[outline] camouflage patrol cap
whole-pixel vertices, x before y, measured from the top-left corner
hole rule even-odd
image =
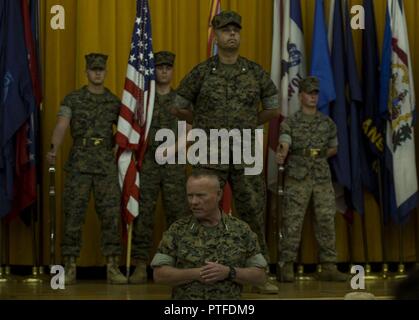
[[[175,59],[175,54],[171,52],[167,51],[160,51],[154,54],[155,66],[166,64],[167,65],[173,66]]]
[[[319,79],[315,77],[311,76],[310,76],[300,80],[299,85],[299,91],[302,92],[304,92],[303,91],[308,93],[314,91],[319,91],[320,88],[319,83]]]
[[[241,23],[241,16],[237,13],[233,11],[222,11],[213,18],[211,23],[214,29],[222,28],[223,27],[229,24],[233,24],[237,25],[240,29],[242,28]]]
[[[91,53],[87,55],[85,55],[86,63],[86,69],[106,69],[106,63],[108,56],[100,53]]]

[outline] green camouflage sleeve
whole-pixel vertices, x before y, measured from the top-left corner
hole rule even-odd
[[[329,133],[330,131],[328,146],[330,148],[334,148],[338,146],[337,132],[337,128],[335,123],[334,122],[334,121],[329,118],[329,120],[328,118],[330,128]]]
[[[71,102],[69,98],[67,97],[65,97],[62,102],[60,106],[59,112],[58,112],[57,116],[63,116],[61,117],[71,118],[72,116]]]
[[[176,259],[176,230],[173,224],[163,235],[162,239],[157,250],[156,254],[153,259],[151,265],[152,267],[166,265],[174,266]]]
[[[255,256],[261,253],[262,252],[260,248],[260,247],[256,233],[253,232],[247,224],[246,224],[242,231],[245,233],[243,239],[245,239],[246,243],[246,258],[250,258]]]
[[[288,121],[287,120],[283,120],[280,126],[280,132],[279,143],[287,143],[290,147],[292,143],[291,130],[291,126],[290,126]]]
[[[259,267],[263,268],[267,266],[267,262],[266,261],[261,253],[261,251],[260,246],[258,242],[257,235],[252,231],[248,225],[244,230],[246,234],[245,238],[247,243],[246,244],[247,253],[246,262],[246,267]]]
[[[201,86],[202,77],[201,73],[196,66],[191,72],[184,77],[176,91],[177,95],[175,101],[175,106],[179,108],[188,108],[191,104],[195,105],[197,97],[198,97]]]
[[[264,109],[274,109],[279,108],[279,96],[278,91],[270,76],[266,71],[261,68],[260,72],[260,76],[261,94],[260,98],[262,102],[262,105]]]

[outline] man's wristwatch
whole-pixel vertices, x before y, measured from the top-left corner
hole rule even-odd
[[[230,270],[229,271],[228,280],[234,280],[236,277],[236,271],[234,267],[230,266],[229,267]]]

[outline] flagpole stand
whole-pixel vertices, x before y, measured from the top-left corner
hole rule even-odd
[[[372,273],[371,269],[371,265],[368,263],[366,263],[365,266],[365,274],[364,279],[367,280],[377,280],[382,278],[383,277],[375,273]]]
[[[404,263],[400,263],[398,266],[398,271],[394,274],[389,277],[392,279],[396,279],[394,280],[403,279],[407,278],[407,274],[406,272]]]
[[[3,267],[0,266],[0,284],[6,283],[10,280],[8,279],[5,276]]]
[[[316,278],[310,275],[304,273],[304,265],[302,264],[298,264],[297,267],[297,271],[295,276],[295,280],[300,281],[312,281],[316,280]]]
[[[389,276],[389,268],[387,263],[383,263],[382,265],[382,269],[381,276],[383,279],[387,279]]]
[[[32,269],[32,273],[29,277],[25,278],[22,282],[26,284],[41,284],[47,281],[46,276],[47,275],[43,274],[43,267],[41,270],[41,267],[33,266]]]
[[[404,255],[403,234],[403,227],[400,223],[398,227],[399,249],[399,260],[398,271],[390,277],[393,279],[403,279],[407,277],[406,271],[405,270],[404,259]],[[401,221],[400,214],[399,212],[399,221]]]

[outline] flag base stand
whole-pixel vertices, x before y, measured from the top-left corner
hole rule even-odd
[[[41,284],[47,282],[49,282],[49,277],[44,274],[43,267],[39,267],[33,266],[32,269],[32,275],[22,281],[23,283],[28,284]]]
[[[297,267],[297,271],[295,275],[295,280],[298,281],[313,281],[317,279],[315,277],[310,275],[304,274],[304,265],[300,264]]]
[[[382,270],[381,275],[383,279],[387,279],[389,276],[389,272],[388,265],[387,263],[383,263],[382,268]]]
[[[364,280],[377,280],[382,278],[382,276],[378,274],[374,273],[371,272],[371,265],[367,263],[365,266],[365,273]]]
[[[1,283],[5,283],[9,282],[9,279],[6,277],[5,276],[3,267],[0,266],[0,285]]]
[[[6,266],[2,268],[0,268],[0,283],[5,283],[18,282],[20,278],[20,277],[12,275],[10,271],[10,266]]]
[[[403,279],[407,278],[407,274],[405,270],[405,267],[403,263],[401,263],[398,265],[398,269],[397,273],[394,274],[390,276],[391,279],[395,279],[395,280],[399,279]]]

